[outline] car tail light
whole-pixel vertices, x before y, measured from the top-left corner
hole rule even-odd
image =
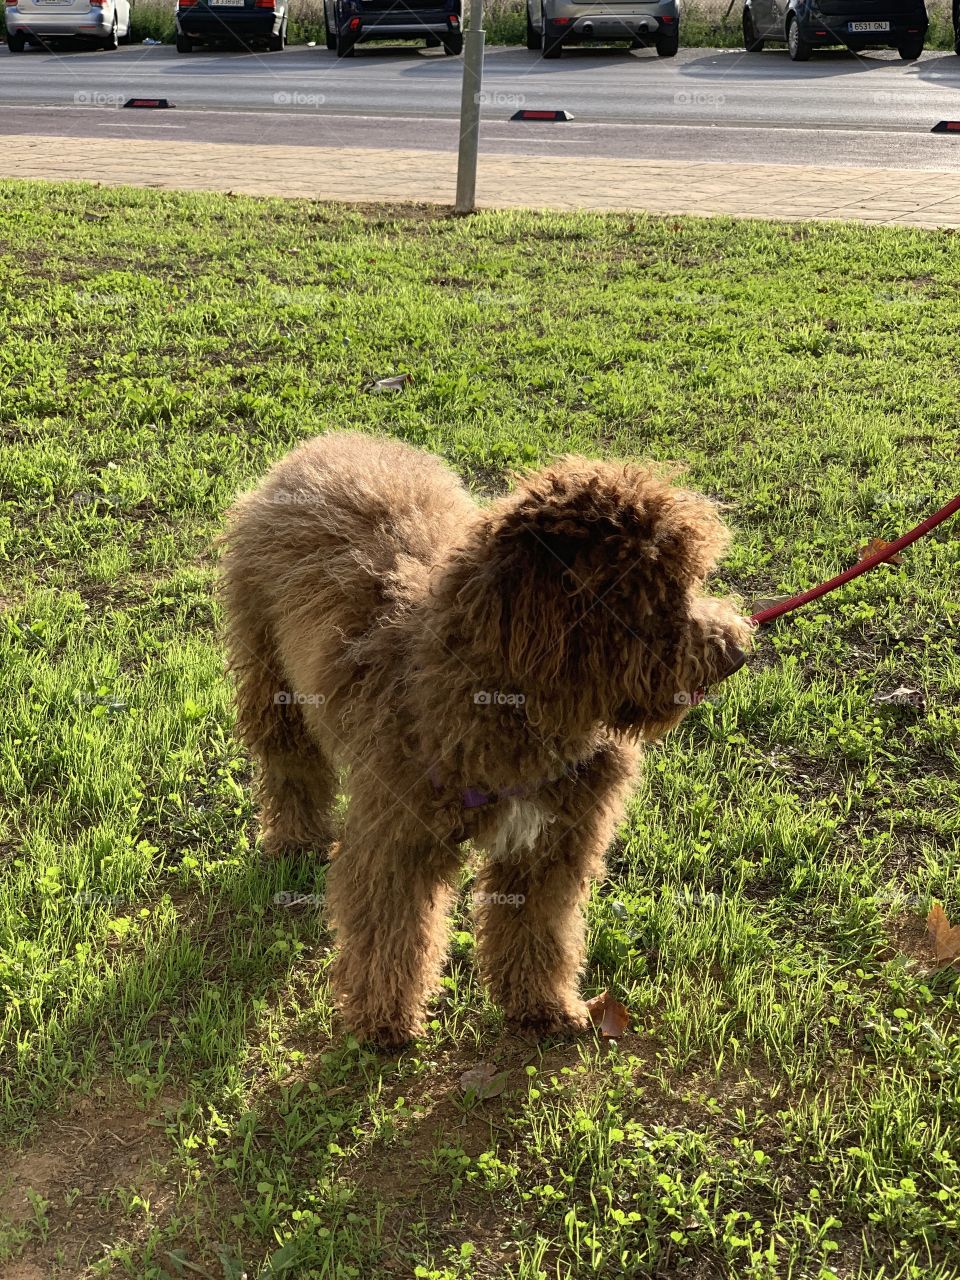
[[[459,17],[455,14],[451,14],[449,17],[449,21],[451,26],[455,26],[459,25]]]
[[[181,8],[190,7],[196,4],[199,0],[178,0],[178,7]]]
[[[558,17],[553,20],[553,25],[558,26],[562,26],[570,24],[572,19],[568,17]]]
[[[359,29],[361,24],[361,19],[355,16],[351,18],[348,25],[351,31],[355,31]]]
[[[663,24],[668,25],[672,24],[674,20],[673,16],[665,15],[660,18],[660,20]]]
[[[255,0],[255,7],[261,9],[275,9],[275,0]]]

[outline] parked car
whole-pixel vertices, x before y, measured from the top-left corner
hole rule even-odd
[[[5,17],[8,49],[12,53],[22,53],[26,43],[37,45],[49,38],[79,37],[91,40],[110,50],[130,38],[131,8],[129,0],[6,0]]]
[[[287,14],[288,0],[177,0],[176,19],[176,48],[179,53],[190,53],[195,45],[224,43],[250,45],[264,45],[272,51],[281,51],[287,43]]]
[[[659,57],[674,57],[679,49],[680,29],[679,0],[595,0],[591,3],[583,0],[526,0],[527,49],[540,52],[547,59],[559,57],[564,46],[595,40],[612,41],[628,39],[634,47],[654,46]]]
[[[352,56],[356,44],[371,41],[424,38],[428,47],[443,47],[445,54],[459,55],[463,50],[462,15],[462,0],[323,0],[326,31],[326,48],[337,52],[338,57]]]
[[[842,45],[856,53],[868,47],[889,47],[898,49],[901,58],[907,61],[918,59],[923,50],[928,21],[924,0],[745,0],[743,15],[744,44],[748,52],[759,53],[767,42],[786,43],[793,61],[806,61],[815,48]]]

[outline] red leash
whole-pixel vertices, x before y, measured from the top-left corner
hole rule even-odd
[[[818,586],[755,613],[751,619],[756,626],[766,625],[783,615],[819,598],[877,566],[890,560],[903,549],[923,537],[960,510],[960,493],[936,512],[920,523],[913,529],[879,551]]]

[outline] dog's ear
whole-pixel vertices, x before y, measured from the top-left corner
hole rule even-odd
[[[587,679],[596,661],[616,661],[616,654],[599,650],[595,639],[612,631],[611,622],[620,622],[627,630],[648,624],[650,615],[677,611],[681,597],[705,577],[726,544],[728,534],[711,504],[698,496],[673,487],[664,476],[648,468],[568,457],[541,471],[522,478],[514,491],[487,510],[475,545],[472,581],[465,585],[476,638],[497,649],[507,675],[517,683],[531,677],[541,682],[573,677],[578,671]]]

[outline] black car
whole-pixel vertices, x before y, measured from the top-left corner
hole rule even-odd
[[[351,56],[357,43],[368,41],[423,38],[429,48],[443,46],[445,54],[456,55],[462,53],[463,39],[461,24],[462,8],[460,0],[344,0],[324,0],[327,49],[336,51],[338,57]]]
[[[225,43],[250,47],[254,45],[264,46],[273,51],[281,51],[287,43],[287,0],[178,0],[176,12],[176,48],[179,53],[191,52],[195,44],[212,44]]]
[[[924,0],[745,0],[743,15],[744,44],[748,52],[761,52],[766,42],[785,42],[793,61],[806,61],[815,48],[842,45],[855,52],[871,47],[895,47],[903,60],[915,60],[922,54],[928,23]]]

